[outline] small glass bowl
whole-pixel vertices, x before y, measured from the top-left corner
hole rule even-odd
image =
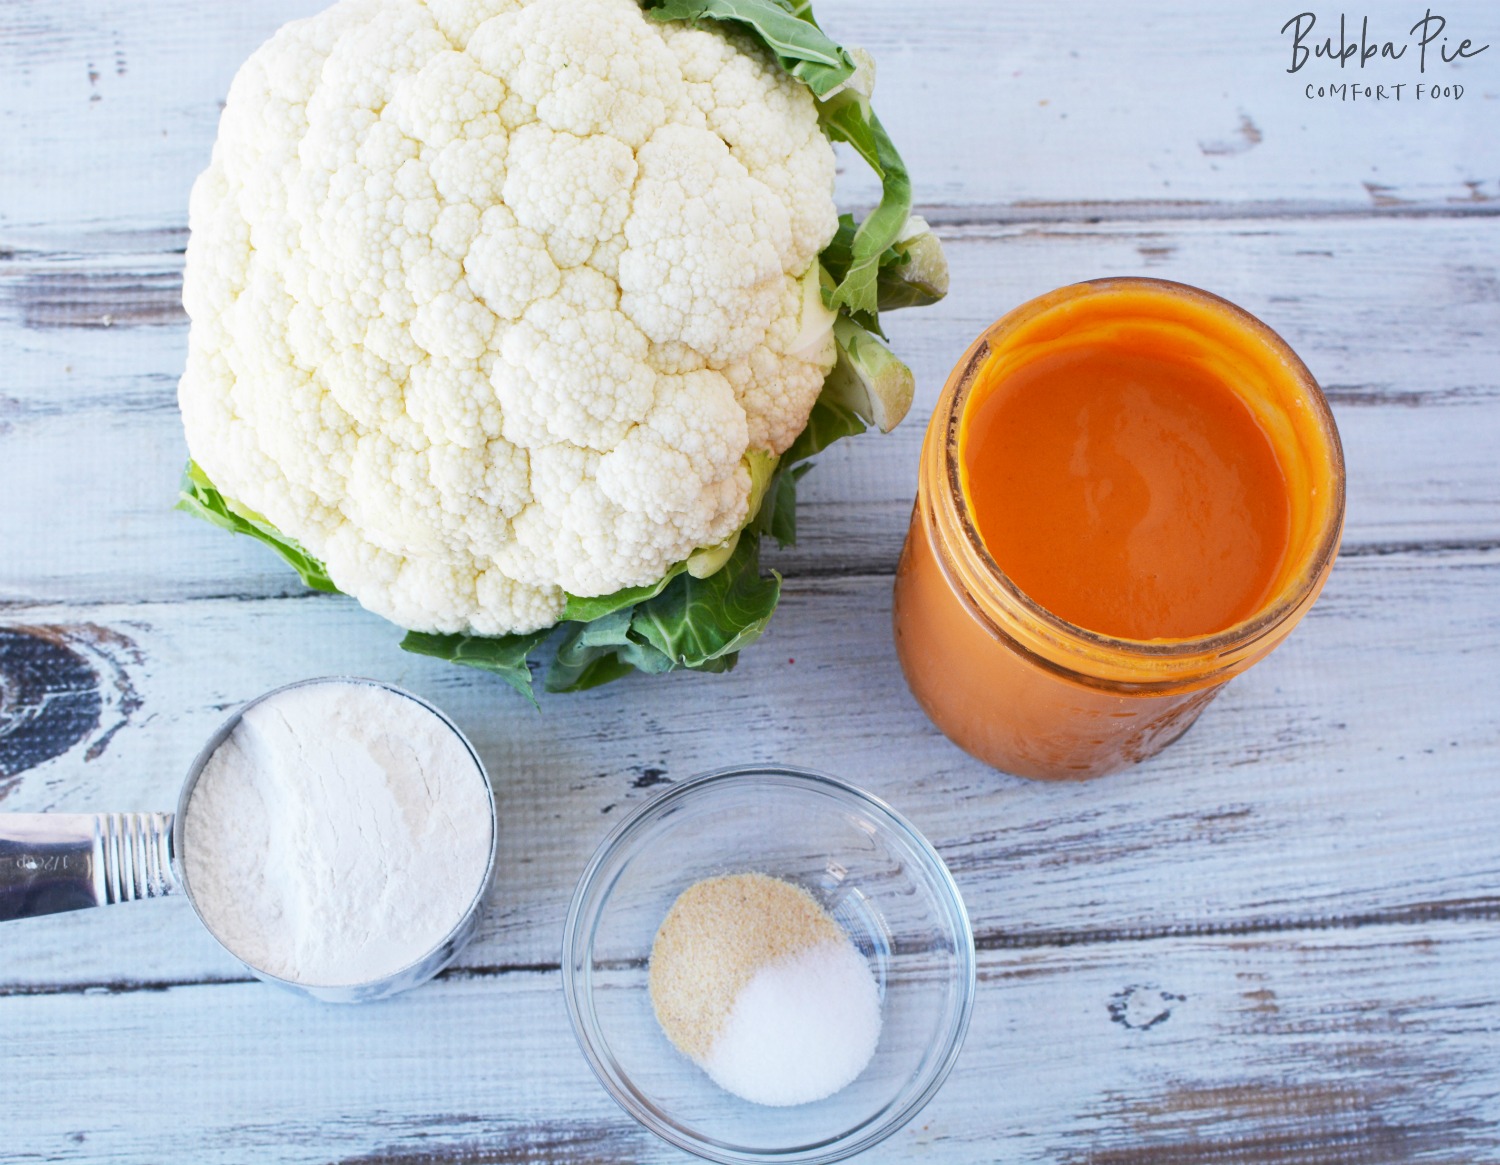
[[[645,1127],[676,1146],[725,1165],[754,1162],[832,1162],[865,1150],[901,1128],[933,1097],[955,1062],[969,1022],[975,986],[973,934],[958,889],[941,859],[914,827],[880,800],[842,781],[804,769],[742,766],[701,775],[656,798],[622,821],[596,852],[580,879],[567,919],[562,956],[565,996],[576,1035],[595,1074],[618,1103]],[[670,1044],[656,1022],[648,990],[648,959],[656,931],[678,894],[702,878],[755,871],[785,879],[807,889],[841,925],[870,963],[882,1001],[883,1029],[872,1061],[852,1084],[822,1101],[791,1107],[761,1107],[722,1090]]]

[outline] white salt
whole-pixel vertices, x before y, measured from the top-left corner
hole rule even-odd
[[[727,1019],[700,1064],[720,1087],[747,1100],[769,1106],[790,1106],[824,1099],[853,1082],[873,1057],[882,1025],[879,995],[867,962],[849,941],[820,944],[762,966],[736,996]]]

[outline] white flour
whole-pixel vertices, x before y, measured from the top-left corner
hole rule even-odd
[[[376,980],[406,967],[437,945],[462,918],[481,886],[493,837],[489,802],[482,776],[462,741],[435,715],[413,700],[373,684],[335,682],[288,689],[251,707],[204,767],[186,810],[183,859],[192,896],[212,932],[243,961],[274,976],[311,986],[344,986]]]

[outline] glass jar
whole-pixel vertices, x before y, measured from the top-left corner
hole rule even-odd
[[[950,375],[930,421],[923,448],[915,506],[895,582],[893,618],[897,651],[910,688],[931,719],[955,743],[995,768],[1038,779],[1080,779],[1110,773],[1153,755],[1183,734],[1226,682],[1261,659],[1282,641],[1315,601],[1336,557],[1344,515],[1344,465],[1339,437],[1328,405],[1311,374],[1286,343],[1261,321],[1217,296],[1185,285],[1144,278],[1109,278],[1064,287],[1032,300],[993,324],[972,344]],[[1104,635],[1067,622],[1028,597],[992,559],[971,518],[960,477],[960,428],[975,384],[1063,332],[1082,297],[1113,297],[1102,305],[1133,325],[1187,329],[1221,379],[1247,404],[1271,442],[1288,486],[1290,521],[1286,555],[1265,603],[1241,623],[1202,638],[1133,640]]]

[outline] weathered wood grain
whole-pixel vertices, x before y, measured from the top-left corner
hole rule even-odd
[[[1500,436],[1500,367],[1473,338],[1500,331],[1500,219],[1435,218],[1374,221],[1351,219],[961,228],[949,233],[954,291],[943,305],[888,317],[893,342],[918,373],[919,393],[909,420],[890,437],[869,436],[830,451],[804,485],[803,546],[778,560],[787,572],[888,572],[895,560],[909,510],[925,418],[954,359],[988,322],[1021,301],[1058,284],[1106,274],[1144,273],[1207,286],[1255,311],[1281,330],[1329,389],[1343,434],[1349,469],[1348,544],[1472,543],[1500,538],[1500,478],[1493,453]],[[0,264],[0,347],[11,354],[0,374],[0,498],[0,545],[25,549],[0,557],[0,600],[168,599],[175,596],[288,594],[297,588],[290,573],[261,548],[222,535],[170,510],[185,452],[175,408],[175,382],[184,356],[184,325],[156,326],[152,315],[169,296],[128,305],[113,296],[122,287],[146,287],[180,266],[180,257],[153,257],[69,262],[31,261]],[[65,280],[80,298],[34,303],[29,289]],[[71,326],[27,326],[41,314]],[[108,328],[91,324],[112,311],[122,318]],[[97,297],[95,275],[112,291]]]
[[[971,1034],[949,1084],[915,1122],[869,1156],[871,1161],[1016,1162],[1200,1165],[1368,1165],[1377,1161],[1472,1165],[1500,1157],[1500,1069],[1492,1050],[1500,1009],[1489,986],[1500,942],[1489,922],[1427,926],[1373,926],[1349,933],[1192,938],[984,953]],[[396,1000],[359,1009],[320,1007],[257,983],[168,988],[107,997],[66,995],[0,997],[0,1028],[25,1054],[10,1075],[2,1129],[9,1159],[36,1161],[353,1162],[416,1165],[442,1161],[573,1164],[685,1161],[632,1124],[597,1085],[573,1045],[556,972],[452,975]]]
[[[1500,914],[1500,857],[1494,845],[1500,790],[1491,779],[1500,750],[1500,714],[1491,677],[1500,630],[1500,551],[1358,557],[1341,562],[1308,620],[1274,656],[1233,683],[1183,740],[1132,773],[1064,788],[1006,778],[967,758],[934,730],[906,691],[890,642],[888,577],[793,581],[768,635],[729,676],[632,679],[588,695],[547,698],[540,716],[493,677],[399,653],[394,629],[339,597],[44,609],[9,614],[7,624],[66,627],[66,643],[104,645],[135,699],[104,748],[93,737],[18,776],[2,807],[14,811],[170,808],[190,759],[232,706],[276,685],[313,674],[372,674],[433,698],[472,736],[495,781],[504,824],[499,877],[479,938],[463,958],[471,966],[553,964],[567,902],[584,862],[612,824],[664,782],[730,763],[783,760],[852,777],[910,814],[944,854],[965,892],[982,942],[996,949],[1200,933],[1223,934]],[[0,986],[185,981],[237,973],[171,901],[27,922],[26,939],[0,948]]]
[[[1290,43],[1278,30],[1293,12],[1251,3],[1184,6],[1160,0],[1123,6],[1095,0],[1069,5],[1065,19],[1047,0],[948,0],[940,6],[895,0],[820,0],[819,14],[835,36],[868,46],[879,59],[881,111],[917,177],[920,202],[958,209],[1020,207],[1035,219],[1106,215],[1120,202],[1195,214],[1219,205],[1313,209],[1490,207],[1500,196],[1500,141],[1492,132],[1495,92],[1493,60],[1484,57],[1418,74],[1409,60],[1344,71],[1320,61],[1289,77]],[[183,224],[189,183],[206,162],[222,99],[238,64],[283,21],[321,9],[324,0],[263,0],[253,5],[167,0],[97,0],[61,5],[42,0],[12,0],[0,9],[0,121],[7,135],[0,201],[0,246],[95,249],[87,240],[102,229],[153,232]],[[1464,83],[1469,90],[1460,101],[1354,105],[1306,100],[1305,81],[1348,81],[1355,72],[1361,80]],[[1441,9],[1459,35],[1494,36],[1486,0],[1452,0]],[[1402,39],[1416,16],[1398,0],[1366,4],[1374,35]],[[875,187],[853,166],[845,190],[854,204],[871,203]]]
[[[1443,76],[1470,88],[1459,104],[1309,104],[1276,29],[1293,13],[1255,4],[818,0],[826,25],[881,58],[880,106],[951,249],[955,292],[942,307],[889,320],[921,386],[913,419],[895,435],[834,449],[804,485],[803,545],[775,561],[792,579],[773,630],[732,675],[630,682],[531,712],[495,680],[398,653],[393,629],[338,598],[307,597],[269,553],[167,510],[184,452],[173,399],[186,336],[178,298],[188,185],[207,159],[223,94],[238,62],[279,23],[323,1],[9,0],[0,24],[0,809],[164,809],[202,738],[235,703],[286,680],[342,671],[394,679],[448,708],[479,745],[502,797],[502,870],[477,941],[437,984],[376,1008],[322,1009],[248,981],[176,899],[10,924],[0,936],[0,1027],[8,1053],[0,1161],[666,1162],[686,1160],[633,1126],[592,1081],[568,1031],[555,969],[562,916],[577,873],[607,827],[665,783],[720,764],[762,759],[808,764],[855,778],[907,811],[953,865],[980,933],[981,989],[968,1051],[939,1099],[870,1161],[1055,1162],[1064,1165],[1461,1165],[1500,1161],[1500,1067],[1494,1054],[1500,819],[1500,467],[1500,138],[1493,133],[1499,48]],[[1334,400],[1351,467],[1348,543],[1323,599],[1283,650],[1231,686],[1185,739],[1139,770],[1085,786],[1037,786],[987,771],[941,739],[907,695],[888,640],[889,577],[910,502],[922,418],[956,354],[985,323],[1027,297],[1070,280],[1114,273],[1154,274],[1211,287],[1268,319],[1303,354]],[[1455,0],[1441,9],[1461,35],[1498,39],[1489,3]],[[1376,33],[1399,34],[1417,16],[1395,0],[1366,5]],[[874,187],[853,167],[840,188],[847,205],[869,204]]]
[[[95,738],[88,750],[98,756],[123,720],[111,714],[109,728],[103,728],[106,707],[121,704],[120,698],[110,699],[112,686],[118,696],[121,673],[109,666],[103,654],[80,649],[65,635],[46,627],[0,628],[0,800],[20,774],[52,758],[64,754],[85,739]]]
[[[169,260],[154,270],[142,270],[142,264],[130,264],[122,271],[99,271],[95,265],[60,265],[7,271],[5,306],[22,328],[29,329],[179,326],[186,322],[181,301],[181,273],[176,262]]]

